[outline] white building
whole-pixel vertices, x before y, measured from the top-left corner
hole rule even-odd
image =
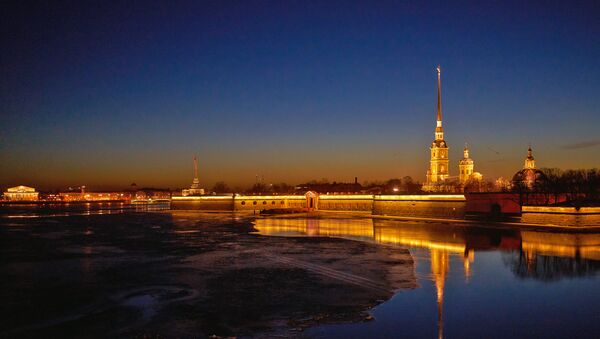
[[[6,192],[4,192],[4,199],[10,201],[37,201],[39,196],[39,192],[36,192],[34,188],[26,186],[21,185],[14,187],[8,188]]]

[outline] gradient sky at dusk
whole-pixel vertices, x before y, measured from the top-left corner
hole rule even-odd
[[[379,180],[408,175],[423,182],[429,159],[429,146],[434,137],[436,102],[436,64],[442,66],[442,95],[445,135],[450,148],[451,174],[456,176],[464,142],[469,142],[476,169],[486,178],[509,177],[522,166],[528,144],[532,144],[538,167],[585,168],[600,167],[600,5],[593,3],[563,1],[543,4],[531,2],[457,3],[410,2],[296,1],[129,1],[118,4],[102,1],[83,4],[79,1],[26,4],[17,1],[0,4],[1,49],[0,62],[0,187],[25,184],[45,189],[82,185],[99,188],[123,188],[135,181],[139,186],[184,187],[191,183],[193,154],[200,156],[200,182],[207,188],[220,179],[232,185],[253,184],[258,173],[267,183],[286,182],[293,184],[312,179],[327,178],[332,181]]]

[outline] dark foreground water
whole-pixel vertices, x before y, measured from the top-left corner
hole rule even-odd
[[[600,334],[600,233],[494,226],[477,226],[434,222],[398,221],[364,218],[317,216],[258,218],[246,215],[167,211],[150,211],[131,206],[95,205],[90,208],[42,209],[36,207],[0,210],[0,338],[45,337],[105,338],[110,337],[194,338],[212,336],[283,336],[331,338],[367,337],[478,338],[599,338]]]

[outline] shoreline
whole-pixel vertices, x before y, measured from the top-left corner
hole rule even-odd
[[[600,231],[600,225],[572,226],[567,226],[552,224],[544,224],[503,221],[486,220],[482,219],[460,219],[442,218],[420,217],[399,216],[389,215],[375,215],[368,212],[342,211],[330,211],[321,210],[305,213],[282,214],[274,215],[259,215],[256,217],[269,218],[280,218],[301,217],[318,217],[322,216],[335,217],[337,216],[342,217],[365,218],[391,220],[419,221],[426,222],[436,222],[469,225],[474,225],[493,228],[519,227],[528,228],[548,228],[553,229],[582,231],[583,230],[595,230]]]

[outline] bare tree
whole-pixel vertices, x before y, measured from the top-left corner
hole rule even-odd
[[[225,193],[230,193],[231,191],[231,190],[227,184],[223,181],[219,181],[215,183],[211,190],[216,193],[218,194]]]

